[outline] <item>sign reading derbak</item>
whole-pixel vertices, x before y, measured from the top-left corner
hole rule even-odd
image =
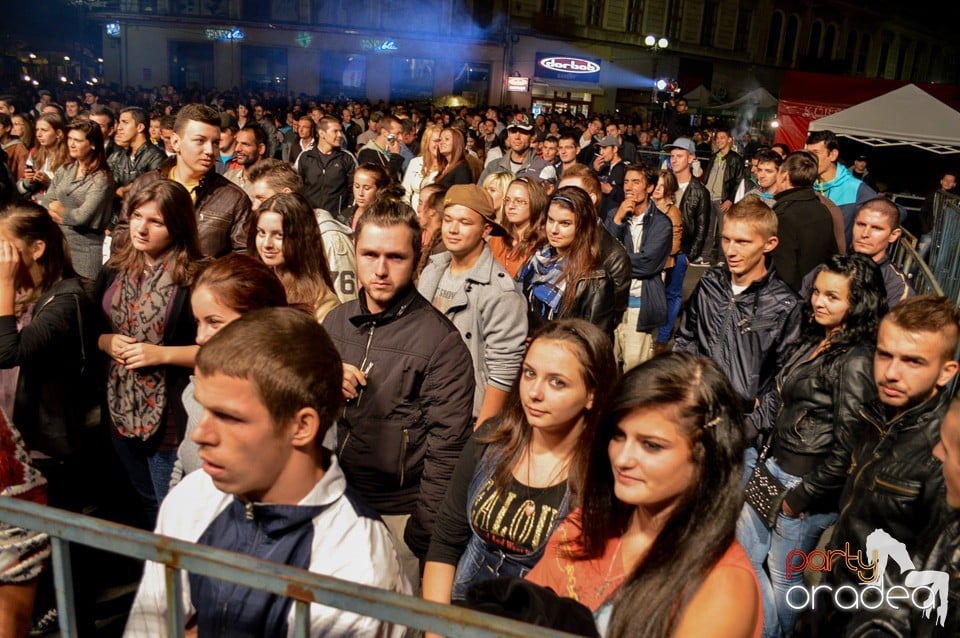
[[[535,77],[592,83],[599,83],[600,79],[601,60],[597,59],[577,57],[566,55],[538,52],[536,56]]]

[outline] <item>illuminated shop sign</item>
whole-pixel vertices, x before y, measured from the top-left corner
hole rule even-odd
[[[507,90],[511,92],[527,92],[529,89],[529,77],[522,77],[510,76],[507,81]]]
[[[239,40],[244,40],[244,33],[238,27],[224,27],[222,28],[206,28],[204,31],[205,35],[208,40],[224,41]]]
[[[599,83],[600,77],[601,63],[599,59],[582,58],[565,55],[538,52],[536,56],[535,77],[595,83]]]
[[[365,51],[382,52],[399,51],[399,48],[394,39],[387,39],[383,40],[377,39],[363,39],[361,42],[361,49]]]

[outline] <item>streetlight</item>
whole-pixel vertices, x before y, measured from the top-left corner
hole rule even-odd
[[[658,37],[653,34],[649,34],[644,38],[644,43],[651,51],[653,57],[652,66],[652,73],[651,104],[657,103],[657,99],[658,91],[665,89],[665,83],[657,78],[658,58],[658,53],[662,50],[669,48],[669,40],[665,37]],[[659,86],[664,83],[663,87]]]
[[[665,37],[658,38],[651,34],[645,37],[644,42],[646,46],[655,49],[666,49],[669,45],[669,40]]]

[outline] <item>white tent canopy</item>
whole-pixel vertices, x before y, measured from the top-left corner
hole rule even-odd
[[[758,108],[767,109],[777,108],[778,100],[770,92],[763,88],[759,87],[748,92],[742,96],[728,103],[717,106],[712,108],[720,110],[735,110],[741,107],[751,105]]]
[[[684,94],[683,96],[687,101],[689,106],[693,107],[693,108],[709,106],[717,101],[709,90],[702,83],[694,89]]]
[[[912,146],[941,154],[960,153],[960,113],[911,83],[890,92],[828,116],[812,121],[809,126],[810,131],[828,130],[872,146]]]

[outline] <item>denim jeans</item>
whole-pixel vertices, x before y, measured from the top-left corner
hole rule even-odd
[[[671,334],[682,304],[682,294],[683,284],[688,264],[687,255],[680,253],[675,256],[675,265],[671,268],[666,270],[665,289],[667,308],[667,318],[665,324],[658,330],[655,341],[659,344],[665,344],[669,342]]]
[[[114,437],[112,441],[117,454],[125,468],[132,484],[142,501],[148,526],[155,526],[159,506],[169,489],[169,485],[177,454],[176,450],[160,451],[154,449],[150,442],[144,442],[137,439]]]
[[[808,552],[814,549],[821,535],[837,518],[837,513],[812,513],[803,512],[794,519],[781,513],[778,517],[775,527],[771,530],[752,507],[745,503],[737,523],[736,536],[748,555],[759,579],[763,606],[763,634],[765,638],[791,637],[798,613],[785,603],[787,592],[792,586],[804,583],[802,571],[794,572],[787,578],[786,562],[788,554],[794,550]],[[768,457],[765,462],[768,470],[789,490],[801,482],[801,478],[784,472],[777,464],[776,459]],[[755,465],[755,455],[749,465],[749,472]]]

